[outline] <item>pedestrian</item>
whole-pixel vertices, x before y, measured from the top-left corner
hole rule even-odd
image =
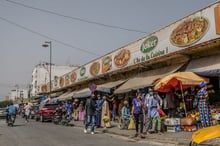
[[[86,114],[85,124],[84,129],[84,133],[87,133],[88,126],[91,124],[91,132],[92,136],[94,134],[95,122],[95,111],[96,109],[95,96],[96,95],[92,94],[91,97],[86,100],[85,108]]]
[[[26,123],[30,121],[28,120],[30,115],[31,106],[30,106],[27,102],[24,108],[25,112],[25,118],[26,122],[25,120]]]
[[[145,119],[146,132],[147,134],[149,130],[150,130],[152,126],[152,118],[150,116],[150,111],[149,102],[153,97],[153,89],[152,88],[148,88],[148,92],[145,97],[144,100],[144,105],[145,113],[145,117],[144,121]]]
[[[133,117],[135,121],[135,125],[136,131],[135,137],[139,136],[139,122],[140,124],[140,136],[141,138],[145,138],[144,134],[143,133],[143,127],[144,115],[143,108],[144,104],[141,98],[141,94],[142,96],[141,92],[138,91],[136,94],[136,96],[132,101],[132,117]]]
[[[79,121],[84,121],[85,119],[84,120],[85,114],[85,110],[83,101],[80,101],[80,103],[78,109],[78,113],[79,117],[78,115],[79,119],[78,117]]]
[[[129,105],[128,100],[124,100],[124,105],[121,110],[121,118],[122,120],[120,129],[128,129],[128,126],[131,118]]]
[[[117,114],[118,104],[116,99],[113,100],[113,104],[112,117],[112,121],[115,121],[116,119]]]
[[[150,109],[149,114],[150,114],[149,116],[152,120],[152,126],[150,130],[148,131],[151,133],[155,133],[156,131],[155,132],[156,128],[159,135],[160,133],[161,135],[161,121],[160,116],[158,111],[158,107],[159,109],[162,105],[162,100],[156,91],[155,93],[154,91],[153,96],[154,97],[149,100],[149,111]],[[156,127],[157,124],[157,128]]]
[[[202,82],[200,85],[200,89],[197,94],[198,102],[198,107],[200,115],[201,124],[202,128],[208,127],[212,125],[211,122],[211,116],[209,104],[209,100],[208,102],[209,97],[206,88],[207,90],[207,86],[205,82]]]
[[[102,117],[101,126],[105,129],[111,127],[110,118],[109,104],[106,98],[106,96],[103,96],[102,112]],[[108,119],[110,120],[107,120]]]
[[[102,100],[100,95],[97,95],[96,106],[96,127],[99,128],[101,127],[101,115],[103,100]]]
[[[176,107],[175,99],[174,95],[174,91],[176,91],[172,88],[171,90],[170,88],[170,91],[166,93],[165,98],[167,103],[168,111],[168,117],[172,117],[171,118],[175,117]]]

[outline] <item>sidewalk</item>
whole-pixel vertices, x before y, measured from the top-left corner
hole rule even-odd
[[[179,132],[166,132],[161,135],[157,134],[148,134],[145,139],[137,138],[131,138],[134,136],[135,132],[135,130],[120,130],[118,127],[118,123],[112,122],[112,127],[107,129],[105,132],[105,133],[114,135],[115,136],[119,136],[133,140],[139,142],[153,143],[155,144],[162,145],[166,144],[166,146],[185,146],[189,145],[191,138],[193,132],[183,132],[185,131]],[[79,121],[73,121],[72,124],[76,127],[82,127],[83,130],[83,122]],[[103,132],[103,128],[96,128],[94,132],[101,133]]]

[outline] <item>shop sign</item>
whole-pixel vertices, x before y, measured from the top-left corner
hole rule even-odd
[[[158,37],[156,36],[151,36],[151,37],[146,39],[142,44],[140,49],[142,53],[146,53],[150,52],[157,46],[158,42]]]

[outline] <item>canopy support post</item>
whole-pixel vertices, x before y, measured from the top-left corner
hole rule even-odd
[[[182,82],[180,81],[179,80],[180,84],[181,92],[182,98],[184,105],[184,109],[186,117],[187,117],[186,104],[185,103],[183,91]]]

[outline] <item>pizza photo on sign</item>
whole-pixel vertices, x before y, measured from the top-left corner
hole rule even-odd
[[[110,70],[111,70],[112,66],[112,57],[113,56],[109,55],[102,58],[102,73],[104,73]]]
[[[74,73],[71,73],[70,78],[70,80],[72,83],[76,81],[77,76],[76,72],[72,72]]]
[[[117,67],[122,67],[126,66],[130,58],[130,51],[126,49],[123,49],[119,51],[114,58],[114,62]]]
[[[99,62],[95,62],[91,64],[93,65],[90,66],[90,74],[94,76],[95,76],[99,73],[100,67],[100,63]]]
[[[64,78],[62,77],[60,77],[60,81],[59,84],[60,82],[60,87],[63,87],[64,85]]]
[[[171,34],[170,39],[170,40],[173,45],[178,46],[185,46],[190,45],[200,40],[204,35],[207,32],[208,28],[208,23],[207,19],[206,19],[202,17],[194,17],[196,18],[192,18],[185,21],[179,25],[178,25],[176,29],[175,28]]]

